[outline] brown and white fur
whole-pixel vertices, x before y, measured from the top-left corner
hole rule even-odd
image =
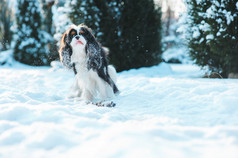
[[[106,51],[102,47],[96,40],[92,33],[91,29],[85,25],[81,24],[77,26],[73,24],[63,35],[61,41],[60,48],[59,52],[61,61],[65,67],[69,68],[74,70],[75,76],[75,80],[71,88],[70,92],[69,97],[78,97],[85,101],[94,101],[96,98],[102,101],[113,98],[119,91],[115,83],[116,81],[116,71],[114,67],[108,64],[107,55]]]

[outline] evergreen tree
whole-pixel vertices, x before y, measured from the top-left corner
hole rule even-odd
[[[12,32],[11,32],[10,28],[12,24],[11,17],[11,11],[8,6],[6,1],[4,0],[0,0],[0,9],[1,7],[0,16],[0,50],[5,50],[9,49],[11,41],[12,36]]]
[[[54,6],[55,0],[40,0],[43,16],[44,20],[43,19],[42,27],[45,31],[51,35],[53,35],[54,32],[53,27],[53,21],[52,17],[53,15],[52,8],[53,4]]]
[[[52,16],[54,28],[54,38],[57,42],[57,46],[61,45],[60,44],[60,41],[62,37],[62,35],[71,24],[72,26],[72,23],[68,15],[71,11],[70,6],[71,1],[67,1],[59,0],[56,4],[52,6],[53,18]]]
[[[141,1],[133,0],[123,0],[123,8],[121,17],[119,22],[120,26],[121,35],[120,39],[120,43],[118,45],[122,44],[124,46],[117,52],[117,56],[119,56],[120,61],[116,64],[120,66],[120,70],[127,70],[133,68],[145,67],[154,65],[158,64],[161,60],[161,53],[162,55],[161,46],[161,15],[160,8],[156,9],[153,0],[139,0]],[[111,57],[114,62],[118,61],[116,56],[112,52]]]
[[[33,65],[43,65],[48,64],[48,50],[46,44],[48,42],[48,38],[45,37],[49,35],[47,33],[41,30],[41,17],[39,3],[37,0],[18,0],[18,8],[16,12],[16,21],[17,29],[15,33],[16,33],[17,37],[16,42],[14,48],[14,57],[16,60],[26,64]]]
[[[50,53],[49,52],[48,60],[51,61],[55,60],[59,58],[57,45],[57,41],[53,39],[54,31],[55,31],[53,25],[53,18],[52,6],[54,5],[55,1],[56,0],[40,0],[43,16],[43,20],[42,27],[44,31],[48,33],[48,49]]]
[[[223,77],[227,77],[229,73],[238,73],[238,24],[238,4],[237,0],[212,0],[214,1],[206,0],[187,0],[188,8],[188,15],[187,22],[189,26],[187,38],[188,38],[188,44],[191,57],[195,60],[196,64],[203,66],[208,66],[211,71],[220,73]]]
[[[123,40],[121,36],[121,28],[122,24],[120,22],[122,11],[124,8],[124,4],[123,0],[107,0],[102,3],[95,0],[96,5],[99,10],[100,14],[99,13],[100,22],[99,20],[100,32],[98,39],[101,41],[102,45],[107,47],[111,50],[110,51],[109,55],[110,61],[116,68],[118,72],[124,70],[122,66],[121,68],[121,63],[123,63],[123,61],[121,61],[121,52],[124,47],[123,43],[122,42]]]
[[[152,0],[142,0],[138,1],[134,0],[114,0],[110,1],[108,0],[104,3],[97,2],[96,4],[100,11],[99,18],[100,16],[100,30],[102,33],[100,39],[103,45],[109,47],[110,51],[109,55],[111,63],[115,65],[118,71],[129,70],[127,69],[136,68],[151,66],[157,64],[161,61],[161,53],[162,55],[161,46],[161,12],[160,8],[155,8],[154,1]]]

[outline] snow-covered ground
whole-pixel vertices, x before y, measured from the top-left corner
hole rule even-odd
[[[121,92],[114,101],[117,105],[113,108],[97,107],[83,102],[65,99],[73,80],[73,73],[63,69],[53,69],[49,67],[32,67],[18,64],[11,66],[0,67],[0,158],[74,158],[83,157],[88,158],[92,157],[105,158],[145,158],[169,158],[173,157],[180,158],[238,158],[238,80],[226,79],[205,79],[199,78],[204,73],[198,67],[190,65],[169,64],[161,63],[160,65],[149,68],[143,68],[136,70],[125,71],[118,74],[118,86]]]

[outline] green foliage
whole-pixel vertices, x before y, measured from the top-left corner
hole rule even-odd
[[[96,36],[102,44],[110,49],[110,53],[109,55],[110,61],[117,69],[119,71],[127,70],[133,68],[137,68],[141,67],[150,66],[157,64],[161,61],[161,12],[160,8],[156,9],[153,0],[107,0],[103,1],[91,0],[83,0],[79,1],[75,1],[71,2],[73,10],[70,14],[71,19],[75,24],[84,23],[90,27],[96,32]]]
[[[16,12],[16,22],[17,28],[16,32],[17,38],[14,48],[14,57],[16,60],[26,64],[33,65],[43,65],[48,64],[48,58],[47,60],[48,51],[46,45],[48,41],[46,37],[47,33],[40,30],[41,26],[41,17],[39,5],[39,2],[34,0],[18,0],[18,9]]]
[[[139,67],[150,66],[157,64],[161,61],[161,19],[161,14],[160,10],[155,8],[153,0],[139,0],[141,1],[133,0],[125,0],[120,21],[119,22],[121,25],[121,40],[120,42],[123,46],[119,53],[121,61],[118,63],[122,69],[139,68]],[[117,57],[113,58],[117,61]]]
[[[44,31],[48,33],[48,47],[50,54],[49,52],[48,58],[49,62],[56,60],[59,60],[59,57],[57,45],[57,41],[53,39],[54,31],[55,31],[53,25],[53,17],[52,6],[53,6],[55,2],[53,1],[44,0],[40,0],[41,8],[43,9],[41,9],[43,20],[42,27],[41,27]]]
[[[11,32],[10,28],[12,24],[11,14],[11,10],[8,8],[7,3],[5,0],[0,0],[0,9],[1,7],[0,14],[0,50],[5,50],[9,49],[11,41],[12,36],[12,32]]]
[[[188,43],[191,57],[195,60],[196,64],[203,66],[208,66],[210,70],[216,72],[221,73],[225,77],[227,77],[229,73],[238,73],[238,23],[238,9],[236,0],[212,0],[214,1],[206,0],[199,1],[193,0],[187,0],[188,8],[188,19],[187,21],[189,25]]]

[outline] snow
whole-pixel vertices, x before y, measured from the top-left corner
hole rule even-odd
[[[233,79],[204,79],[200,78],[205,72],[196,66],[187,64],[169,64],[163,63],[159,65],[147,68],[134,69],[118,73],[118,86],[121,92],[113,101],[117,104],[115,108],[107,108],[99,107],[79,101],[66,99],[70,87],[73,82],[74,73],[61,68],[56,61],[53,68],[47,67],[33,67],[15,63],[11,66],[0,66],[0,157],[15,158],[21,158],[32,157],[36,158],[53,157],[116,157],[159,157],[206,158],[211,157],[222,158],[226,157],[233,158],[238,158],[238,80]]]
[[[12,57],[13,55],[13,51],[11,50],[8,50],[0,52],[0,65],[8,65],[8,66],[13,64],[13,62],[14,62]]]
[[[210,31],[211,27],[210,29],[210,25],[203,20],[202,20],[200,25],[198,25],[199,29],[205,32]]]
[[[223,14],[225,15],[227,23],[227,25],[230,25],[233,20],[234,22],[234,17],[232,16],[236,16],[236,14],[232,15],[231,16],[231,12],[226,10],[223,10]]]
[[[210,34],[206,36],[206,39],[209,40],[214,40],[214,36],[211,34]]]
[[[196,39],[199,38],[200,34],[201,35],[198,28],[196,27],[191,28],[193,29],[193,33],[192,37]]]
[[[185,64],[192,63],[191,60],[189,56],[188,49],[187,50],[186,46],[180,45],[182,46],[178,46],[172,47],[168,49],[163,52],[162,57],[166,62],[170,62],[169,61],[174,59],[180,61],[180,62]]]

